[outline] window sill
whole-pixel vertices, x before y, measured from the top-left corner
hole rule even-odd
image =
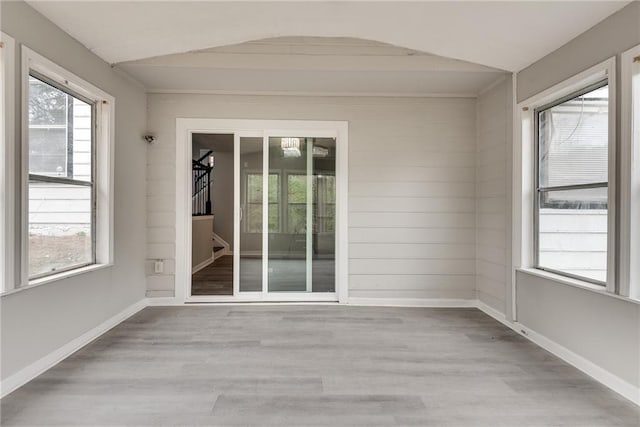
[[[13,294],[26,290],[31,289],[53,282],[70,278],[71,277],[111,267],[113,264],[109,263],[107,264],[94,264],[87,266],[67,271],[41,278],[30,281],[27,285],[16,288],[3,292],[0,297],[4,297]]]
[[[611,293],[606,290],[604,286],[600,286],[592,283],[571,278],[535,268],[517,268],[516,271],[549,280],[558,283],[589,291],[595,293],[605,296],[640,305],[640,300]]]

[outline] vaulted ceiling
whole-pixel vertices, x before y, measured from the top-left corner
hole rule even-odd
[[[483,1],[399,2],[350,2],[344,1],[256,2],[120,1],[28,1],[31,5],[107,62],[115,63],[228,45],[266,38],[288,36],[350,37],[377,41],[445,57],[467,61],[509,71],[518,71],[556,49],[627,4],[630,1],[510,1],[488,2]]]
[[[192,52],[119,63],[118,67],[144,84],[149,92],[186,92],[270,94],[425,96],[446,95],[473,96],[506,73],[500,70],[467,62],[445,58],[377,42],[351,38],[321,37],[280,37]]]

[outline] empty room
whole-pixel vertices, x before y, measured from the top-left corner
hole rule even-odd
[[[373,1],[1,1],[0,6],[0,391],[0,424],[8,426],[281,426],[640,426],[640,1]]]

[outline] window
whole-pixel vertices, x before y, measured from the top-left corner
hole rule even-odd
[[[28,130],[29,196],[28,210],[29,221],[28,238],[29,256],[28,268],[30,279],[94,263],[95,259],[95,247],[93,243],[95,210],[94,206],[93,153],[94,103],[55,86],[44,78],[31,72],[29,78],[29,126]]]
[[[24,166],[23,221],[23,278],[29,283],[92,265],[108,265],[112,258],[112,225],[111,162],[113,98],[25,47],[24,96]]]
[[[603,285],[607,282],[608,253],[609,147],[609,85],[606,78],[534,110],[536,150],[536,182],[534,229],[535,238],[534,259],[535,267]]]

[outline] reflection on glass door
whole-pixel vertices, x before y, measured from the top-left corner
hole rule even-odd
[[[268,292],[335,292],[335,189],[336,147],[334,138],[276,137],[269,137],[268,144],[269,180],[268,185]]]

